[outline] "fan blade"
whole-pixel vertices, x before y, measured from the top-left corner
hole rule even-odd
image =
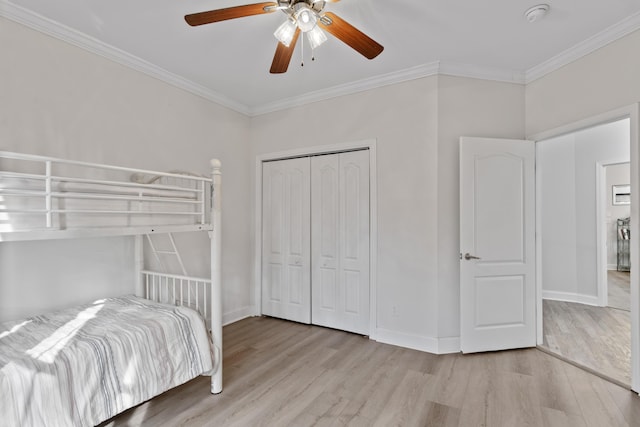
[[[322,28],[348,45],[369,59],[373,59],[383,51],[384,47],[342,19],[330,12],[326,12],[323,18],[326,17],[332,22],[327,25],[322,19],[317,22]]]
[[[287,70],[299,36],[300,31],[297,27],[295,33],[289,47],[286,46],[280,42],[278,43],[271,67],[270,73],[275,74],[285,73]]]
[[[203,12],[196,13],[185,16],[185,21],[192,26],[197,26],[232,19],[249,16],[270,13],[276,11],[278,4],[273,2],[266,2],[261,3],[232,7]]]

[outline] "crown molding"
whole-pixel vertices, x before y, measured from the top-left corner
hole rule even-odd
[[[386,74],[335,86],[329,88],[311,92],[298,96],[288,98],[261,105],[251,108],[250,115],[256,116],[286,109],[297,107],[311,103],[360,92],[406,81],[413,80],[438,74],[439,65],[437,61],[431,63],[413,67],[396,72]]]
[[[528,84],[540,78],[609,44],[639,29],[640,29],[640,11],[609,27],[597,34],[579,43],[544,62],[529,69],[525,72],[525,83]]]
[[[516,71],[449,62],[435,61],[402,70],[324,89],[254,107],[250,109],[250,116],[256,116],[291,108],[350,94],[417,79],[441,74],[462,77],[483,79],[520,84],[524,84],[524,74]]]
[[[248,116],[250,112],[247,106],[189,80],[177,75],[126,52],[64,25],[5,0],[0,0],[0,16],[19,23],[40,32],[66,42],[120,64],[138,71],[228,108]]]
[[[440,61],[439,74],[479,79],[518,84],[525,84],[525,73],[520,71],[492,67],[488,67],[469,64],[464,64],[452,62],[446,62]]]

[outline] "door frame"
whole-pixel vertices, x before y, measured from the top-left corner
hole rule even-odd
[[[370,194],[369,203],[370,207],[369,272],[370,301],[369,332],[370,339],[376,339],[377,329],[377,238],[377,205],[376,138],[357,141],[318,146],[305,147],[257,155],[255,163],[255,211],[254,256],[254,292],[255,310],[254,315],[258,316],[262,314],[261,294],[262,264],[262,162],[281,160],[292,158],[331,154],[365,149],[369,151],[369,190]]]
[[[631,192],[631,228],[637,230],[640,223],[640,214],[639,210],[640,200],[640,104],[636,103],[581,120],[549,130],[531,135],[527,138],[537,142],[575,132],[588,128],[628,118],[630,119],[630,181],[638,185],[632,185]],[[631,387],[636,392],[640,391],[640,283],[638,282],[640,266],[640,239],[632,238],[630,243],[631,255],[631,262],[636,268],[632,267],[630,276],[631,310]],[[537,337],[538,345],[542,345],[543,341],[542,296],[542,252],[540,236],[543,231],[541,227],[541,193],[540,176],[536,173],[536,283],[537,295],[536,299],[537,325]]]
[[[607,276],[608,270],[608,264],[607,259],[608,253],[606,249],[607,243],[607,230],[605,220],[605,204],[610,203],[606,198],[607,191],[606,184],[606,167],[610,166],[626,164],[630,165],[630,161],[625,161],[599,162],[596,163],[596,210],[597,256],[597,273],[598,305],[604,307],[608,306],[608,280]]]

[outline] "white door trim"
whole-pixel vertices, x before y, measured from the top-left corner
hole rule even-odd
[[[254,315],[258,316],[262,314],[261,300],[262,231],[262,162],[290,158],[342,152],[361,149],[369,149],[370,209],[370,264],[369,268],[370,278],[370,312],[369,337],[376,341],[377,329],[377,217],[376,139],[367,139],[365,140],[327,145],[307,147],[257,155],[255,165],[255,220],[254,263],[254,292],[255,310]]]
[[[572,123],[532,135],[527,138],[536,141],[545,140],[599,125],[608,123],[623,119],[630,118],[630,164],[631,182],[636,184],[640,183],[640,104],[636,103]],[[636,267],[631,269],[631,365],[632,377],[631,386],[634,391],[640,391],[640,282],[640,238],[631,238],[631,264]],[[541,186],[537,185],[536,216],[537,229],[536,246],[537,260],[536,273],[537,303],[537,331],[538,345],[543,344],[542,306],[541,251],[541,243],[539,237],[542,232],[540,225],[541,207],[539,190]],[[631,185],[631,230],[637,230],[640,225],[640,185]]]

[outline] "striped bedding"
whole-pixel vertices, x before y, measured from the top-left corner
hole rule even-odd
[[[212,369],[212,360],[208,336],[203,320],[196,312],[188,308],[167,305],[132,296],[104,299],[71,309],[34,317],[21,321],[0,324],[0,426],[85,426],[96,425],[124,410],[134,406]]]

